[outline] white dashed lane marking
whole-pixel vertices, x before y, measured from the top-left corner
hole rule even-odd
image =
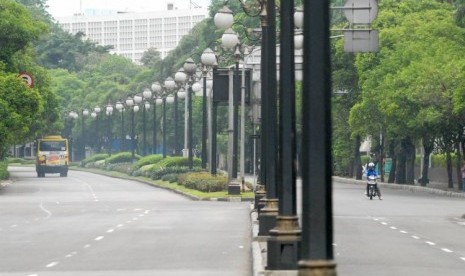
[[[126,221],[126,223],[132,223],[139,220],[139,217],[143,217],[149,213],[150,211],[145,209],[144,213],[138,214],[138,217],[134,217],[130,220]],[[106,233],[113,233],[116,229],[121,228],[125,225],[123,224],[117,224],[115,228],[111,228],[106,231]],[[48,268],[52,268],[60,263],[58,261],[55,261],[51,262],[44,267]],[[74,251],[64,256],[64,258],[70,258],[76,255],[77,255],[77,251]],[[102,236],[98,236],[93,240],[96,241],[100,241],[104,239],[106,237]],[[92,247],[90,243],[83,245],[84,249]],[[91,189],[93,189],[87,183],[83,182],[85,184]],[[92,194],[93,194],[97,202],[98,200],[92,190]],[[139,209],[134,209],[134,211],[138,211],[139,212],[143,210]],[[11,225],[12,228],[17,227],[17,225]],[[49,212],[49,217],[51,216],[51,212]],[[36,274],[32,275],[28,275],[31,276],[35,276]],[[43,209],[44,211],[47,209]]]
[[[399,229],[398,228],[394,226],[390,226],[388,224],[387,222],[381,221],[381,223],[379,218],[373,218],[374,221],[380,222],[381,225],[389,226],[390,229],[395,230]],[[454,251],[450,249],[446,248],[437,248],[446,253],[454,253]],[[429,245],[432,246],[436,246],[436,243],[434,242],[425,240],[424,242]],[[414,235],[411,235],[410,237],[416,240],[421,240],[423,239],[418,236]],[[404,234],[408,234],[408,232],[404,230],[399,230],[400,233]],[[459,256],[460,260],[465,261],[465,257],[460,257]]]
[[[59,262],[53,262],[49,263],[47,266],[46,264],[46,268],[50,268],[55,266],[59,264]]]

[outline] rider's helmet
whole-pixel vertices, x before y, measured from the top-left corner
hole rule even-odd
[[[371,161],[368,165],[368,169],[369,169],[373,170],[375,166],[376,165],[372,162]]]

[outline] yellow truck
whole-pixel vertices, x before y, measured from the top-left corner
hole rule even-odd
[[[36,154],[36,167],[37,177],[45,177],[45,173],[59,173],[61,177],[66,177],[68,172],[69,156],[68,140],[60,136],[46,136],[40,139],[37,139],[36,146],[37,149]]]

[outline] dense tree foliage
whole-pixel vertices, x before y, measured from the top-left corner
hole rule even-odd
[[[380,12],[374,27],[380,30],[380,52],[373,54],[359,54],[356,63],[362,91],[361,101],[357,102],[351,111],[350,123],[354,134],[370,135],[375,139],[383,134],[395,150],[392,157],[396,159],[395,178],[396,183],[413,183],[414,175],[415,145],[422,141],[427,153],[431,152],[431,140],[442,141],[443,150],[447,152],[453,151],[455,143],[460,140],[463,129],[463,91],[465,83],[463,79],[465,36],[464,30],[455,24],[453,7],[449,4],[431,0],[414,1],[410,0],[401,1],[385,0],[380,3]]]
[[[0,130],[0,159],[5,158],[8,148],[15,143],[21,143],[40,133],[54,128],[57,117],[57,101],[49,86],[49,80],[46,70],[35,63],[35,52],[32,46],[33,42],[38,40],[41,35],[45,34],[48,30],[47,24],[36,18],[42,18],[28,11],[26,7],[11,0],[0,0],[0,106],[1,111]],[[34,81],[34,87],[28,87],[23,80],[18,77],[21,72],[26,72],[31,75]]]

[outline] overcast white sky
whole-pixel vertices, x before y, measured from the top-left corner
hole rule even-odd
[[[168,2],[174,3],[175,7],[180,9],[184,9],[189,7],[190,0],[47,0],[47,5],[49,6],[48,11],[54,18],[58,17],[69,16],[80,12],[81,6],[84,13],[88,9],[99,9],[123,11],[135,11],[133,12],[165,10]],[[212,0],[192,0],[193,3],[203,7],[208,7],[211,1]]]

